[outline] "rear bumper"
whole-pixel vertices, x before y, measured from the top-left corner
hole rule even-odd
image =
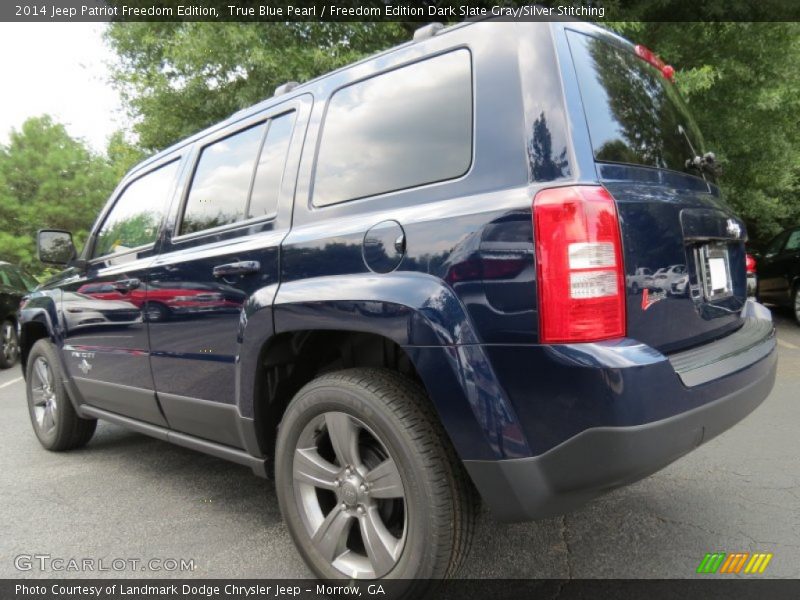
[[[540,456],[518,459],[491,461],[465,461],[466,468],[496,518],[506,521],[528,520],[563,514],[612,489],[638,480],[657,471],[735,424],[761,404],[773,387],[778,357],[774,351],[763,360],[769,364],[766,376],[751,382],[748,386],[693,410],[658,421],[632,427],[604,427],[586,430]]]
[[[734,425],[761,404],[773,388],[777,364],[776,342],[770,325],[767,336],[738,353],[722,356],[715,364],[703,364],[703,357],[687,356],[684,361],[654,360],[650,363],[616,368],[594,364],[583,368],[602,371],[607,376],[597,379],[593,395],[576,400],[564,392],[571,410],[557,413],[563,418],[588,421],[588,406],[604,409],[591,411],[595,424],[585,427],[534,456],[496,460],[464,460],[469,474],[496,518],[506,521],[531,520],[565,513],[614,488],[634,482],[655,472]],[[524,430],[531,446],[536,447],[536,436],[555,427],[536,427],[529,421]],[[692,386],[679,371],[693,361],[693,373],[698,383]],[[526,412],[521,404],[526,400],[512,393],[512,401],[524,422]],[[562,388],[568,390],[581,377],[576,366],[572,379],[561,380]],[[559,397],[543,398],[540,403],[558,407]],[[608,386],[617,388],[613,395],[608,392]],[[539,409],[538,416],[543,417],[548,413]],[[632,415],[632,406],[640,408]],[[709,378],[716,370],[716,379]],[[654,405],[663,411],[653,411]]]

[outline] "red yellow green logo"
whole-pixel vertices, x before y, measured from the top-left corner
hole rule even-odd
[[[733,553],[716,552],[706,554],[697,569],[697,573],[704,574],[712,574],[716,573],[725,574],[761,574],[766,570],[767,566],[773,557],[773,553],[749,553],[745,552]]]

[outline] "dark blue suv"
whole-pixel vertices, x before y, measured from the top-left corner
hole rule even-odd
[[[594,496],[652,473],[733,425],[761,403],[773,387],[776,365],[774,329],[767,309],[746,298],[745,228],[723,200],[714,181],[713,160],[672,82],[672,71],[651,52],[594,26],[578,23],[504,23],[487,21],[441,29],[429,25],[404,45],[309,82],[281,86],[271,98],[160,153],[133,169],[115,191],[78,256],[68,233],[44,229],[39,236],[40,259],[68,267],[28,297],[20,311],[21,355],[34,431],[46,449],[67,450],[87,443],[98,418],[248,466],[262,477],[274,472],[277,496],[291,535],[314,573],[323,578],[436,578],[455,574],[468,549],[479,497],[502,520],[536,519],[569,511]]]

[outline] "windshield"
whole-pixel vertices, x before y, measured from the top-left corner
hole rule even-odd
[[[574,62],[594,153],[596,161],[635,164],[686,172],[685,161],[694,157],[686,138],[678,126],[682,126],[696,153],[703,154],[702,137],[675,86],[663,77],[657,69],[636,56],[632,50],[625,50],[600,39],[569,30],[569,43]]]

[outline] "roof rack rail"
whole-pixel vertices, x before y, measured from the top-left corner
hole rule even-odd
[[[430,38],[434,36],[441,30],[445,27],[441,22],[432,22],[415,30],[413,37],[413,41],[418,41]]]
[[[274,92],[273,96],[279,96],[287,93],[298,87],[300,83],[295,81],[291,81],[283,84],[277,87]]]

